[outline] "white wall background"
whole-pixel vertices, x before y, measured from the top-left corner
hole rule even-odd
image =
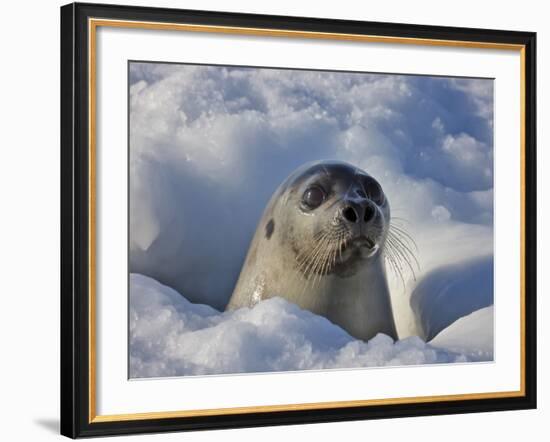
[[[1,351],[0,376],[0,409],[3,417],[0,427],[0,439],[5,440],[50,440],[58,437],[59,377],[59,90],[59,7],[63,1],[40,1],[10,2],[3,7],[1,34],[0,103],[2,160],[0,164],[0,199],[2,203],[0,237],[0,264],[2,279],[2,312],[0,318]],[[543,126],[547,116],[548,88],[544,80],[550,74],[546,54],[550,45],[550,35],[544,2],[484,2],[465,0],[451,4],[443,2],[394,0],[390,3],[362,3],[351,1],[301,3],[289,0],[270,2],[207,0],[151,0],[139,1],[123,0],[128,4],[320,17],[538,31],[539,187],[539,227],[550,217],[550,208],[543,201],[543,190],[550,185],[550,179],[541,174],[549,153],[544,147],[549,141]],[[231,441],[298,439],[314,440],[383,439],[441,440],[452,441],[488,438],[501,441],[516,440],[546,432],[550,429],[550,395],[547,377],[549,352],[546,339],[550,334],[550,328],[543,316],[550,304],[545,297],[546,281],[542,281],[543,265],[550,243],[545,230],[539,229],[539,409],[535,411],[506,412],[283,427],[132,437],[123,440],[148,440]]]

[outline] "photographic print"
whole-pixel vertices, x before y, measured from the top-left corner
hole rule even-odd
[[[494,361],[493,306],[493,109],[494,79],[375,73],[128,61],[129,145],[129,292],[128,369],[130,378],[145,378],[487,362]]]
[[[61,7],[61,433],[70,437],[231,428],[536,408],[536,33],[529,32],[294,17],[77,3]]]

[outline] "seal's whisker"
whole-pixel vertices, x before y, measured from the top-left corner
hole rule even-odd
[[[337,257],[339,257],[340,261],[342,259],[341,250],[341,246],[344,234],[342,231],[340,231],[338,236],[337,243],[335,249],[335,253],[334,258],[333,265],[335,265]]]
[[[405,236],[394,230],[391,233],[392,237],[401,242],[410,250],[412,254],[418,252],[418,246],[412,240]],[[414,249],[414,253],[413,251],[412,249]]]
[[[327,262],[325,272],[326,275],[330,272],[334,265],[334,258],[336,254],[337,249],[336,248],[337,240],[337,236],[330,245],[330,252],[327,258]]]
[[[345,236],[343,232],[339,238],[338,250],[340,262],[342,259],[342,250],[344,242],[344,238]]]
[[[385,257],[390,264],[393,272],[400,277],[403,287],[405,287],[405,281],[403,276],[402,267],[400,263],[397,259],[395,255],[393,243],[391,241],[387,241],[385,249]]]
[[[404,227],[399,225],[392,220],[391,222],[390,220],[390,228],[394,230],[396,230],[408,237],[411,241],[414,241],[413,237],[410,234]]]
[[[307,277],[309,272],[310,272],[312,266],[316,261],[321,253],[322,253],[323,249],[327,243],[329,234],[327,233],[319,240],[314,250],[313,250],[308,258],[309,263],[306,267],[304,273]]]
[[[323,276],[330,257],[332,240],[329,240],[320,260],[320,264],[315,275],[314,280],[315,282]]]
[[[393,249],[393,246],[390,246],[392,251],[391,252],[391,258],[393,265],[394,269],[401,280],[402,283],[404,288],[406,286],[404,274],[403,273],[404,271],[401,258],[397,255]]]
[[[302,285],[301,296],[309,286],[310,282],[310,275],[309,271],[312,266],[315,265],[316,257],[319,253],[322,248],[326,235],[323,235],[318,241],[312,249],[312,250],[308,255],[304,261],[305,265],[305,268],[303,268],[303,263],[300,267],[302,271],[304,278]]]
[[[395,235],[395,233],[390,231],[388,236],[392,238],[392,240],[396,242],[403,251],[404,252],[408,254],[410,258],[414,261],[418,270],[420,270],[420,266],[415,254],[409,247],[404,239],[399,237]]]
[[[396,225],[390,222],[390,231],[395,234],[398,235],[404,239],[409,242],[414,246],[417,251],[418,247],[415,241],[411,235],[403,228]]]
[[[334,233],[331,237],[331,240],[328,246],[327,251],[325,255],[325,262],[321,269],[321,275],[327,275],[334,267],[336,260],[339,247],[340,238],[345,234],[346,229],[342,228],[334,229]]]
[[[326,253],[326,249],[324,246],[322,250],[318,255],[315,261],[315,263],[311,270],[311,279],[312,287],[316,287],[317,285],[317,279],[319,275],[319,270],[322,265],[323,261],[324,263],[324,258],[323,258]],[[326,241],[324,245],[328,245],[328,241]]]
[[[399,247],[402,252],[408,256],[412,260],[414,260],[418,268],[418,263],[414,254],[406,244],[399,238],[394,235],[389,235],[389,236],[394,244]]]
[[[302,263],[308,261],[316,252],[322,245],[324,240],[329,234],[328,232],[322,232],[316,240],[312,246],[303,253],[297,256],[297,260]]]
[[[395,238],[388,234],[388,239],[387,239],[389,244],[392,248],[392,250],[397,258],[401,261],[405,262],[414,274],[414,268],[410,261],[411,257],[402,247],[402,245],[397,242]]]
[[[332,243],[330,247],[330,253],[328,261],[326,270],[326,274],[327,274],[333,269],[335,261],[335,257],[337,252],[337,246],[336,248],[337,242],[337,238],[335,238]]]
[[[390,249],[394,259],[399,265],[400,276],[403,282],[403,271],[402,262],[406,264],[412,274],[414,280],[416,280],[416,275],[413,261],[416,266],[416,270],[420,270],[420,265],[416,256],[418,251],[418,247],[414,239],[404,227],[397,225],[399,222],[408,223],[407,219],[396,217],[392,217],[389,228],[387,237],[388,241],[388,249]]]
[[[390,233],[387,238],[387,244],[396,260],[400,265],[400,269],[403,270],[402,263],[406,264],[412,275],[414,281],[416,279],[416,274],[415,269],[410,260],[414,260],[419,269],[419,264],[414,255],[409,249],[405,247]]]
[[[397,217],[392,215],[391,220],[391,221],[395,221],[400,222],[407,224],[411,224],[411,221],[408,219],[401,217]],[[392,208],[392,214],[395,213],[396,209],[394,208]]]
[[[401,256],[397,250],[397,244],[393,239],[393,237],[388,236],[386,242],[388,246],[388,251],[391,255],[397,265],[400,269],[403,269],[402,262],[402,258]]]
[[[306,268],[303,272],[303,276],[304,278],[302,280],[303,290],[307,289],[312,283],[314,281],[312,281],[314,274],[315,274],[313,269],[317,264],[318,258],[312,258],[308,263]]]
[[[316,269],[314,277],[314,284],[316,284],[316,280],[318,276],[322,276],[327,257],[330,249],[329,247],[330,243],[330,241],[329,240],[323,250],[322,254],[320,255],[318,267]]]
[[[314,287],[316,284],[316,276],[318,272],[319,267],[322,262],[323,256],[325,252],[326,245],[328,245],[330,241],[329,234],[324,235],[322,240],[320,240],[318,245],[317,250],[311,259],[309,264],[304,273],[306,280],[306,287],[309,287],[310,282]]]
[[[331,271],[335,264],[338,252],[341,248],[340,244],[341,240],[340,238],[346,235],[348,230],[344,225],[337,225],[328,230],[321,238],[322,238],[316,245],[314,252],[310,253],[310,258],[307,259],[311,262],[310,263],[306,270],[306,277],[313,278],[312,282],[316,285],[321,276],[327,275]]]

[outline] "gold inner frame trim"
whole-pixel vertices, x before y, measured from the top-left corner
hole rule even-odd
[[[499,43],[366,35],[239,27],[133,21],[89,18],[88,22],[89,50],[88,58],[89,116],[89,256],[89,406],[88,419],[90,423],[223,415],[304,410],[318,410],[330,408],[340,408],[466,400],[475,400],[520,397],[525,396],[525,224],[525,109],[526,105],[525,74],[525,46],[520,44],[507,44]],[[138,413],[103,415],[96,415],[96,236],[96,31],[99,26],[106,27],[178,31],[256,36],[298,38],[428,46],[435,46],[518,51],[520,55],[520,180],[520,204],[521,210],[520,247],[520,390],[478,393],[343,401],[274,405],[251,406],[213,409],[199,409]]]
[[[385,36],[339,33],[288,30],[280,29],[273,29],[240,27],[173,23],[168,23],[106,19],[93,19],[89,20],[92,27],[100,26],[109,27],[172,31],[202,32],[224,34],[235,34],[245,36],[261,36],[284,37],[331,40],[350,41],[377,43],[388,43],[409,44],[427,46],[437,46],[511,50],[521,50],[524,45],[486,42],[465,41],[451,40]]]

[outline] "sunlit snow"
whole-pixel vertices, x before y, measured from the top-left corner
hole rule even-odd
[[[132,373],[141,376],[275,370],[410,363],[445,362],[473,357],[473,348],[453,353],[424,344],[420,339],[442,338],[447,326],[461,327],[460,318],[492,304],[493,206],[493,81],[489,79],[462,79],[424,76],[339,73],[131,62],[130,67],[130,263],[130,271],[150,277],[178,292],[133,281],[130,292]],[[389,270],[388,275],[397,329],[402,340],[394,345],[382,336],[368,343],[357,342],[331,324],[280,300],[268,301],[251,310],[220,314],[230,297],[259,218],[274,189],[299,165],[318,159],[339,159],[361,167],[380,181],[389,200],[394,221],[414,237],[419,268],[404,272],[404,280]],[[481,359],[491,359],[483,347]]]

